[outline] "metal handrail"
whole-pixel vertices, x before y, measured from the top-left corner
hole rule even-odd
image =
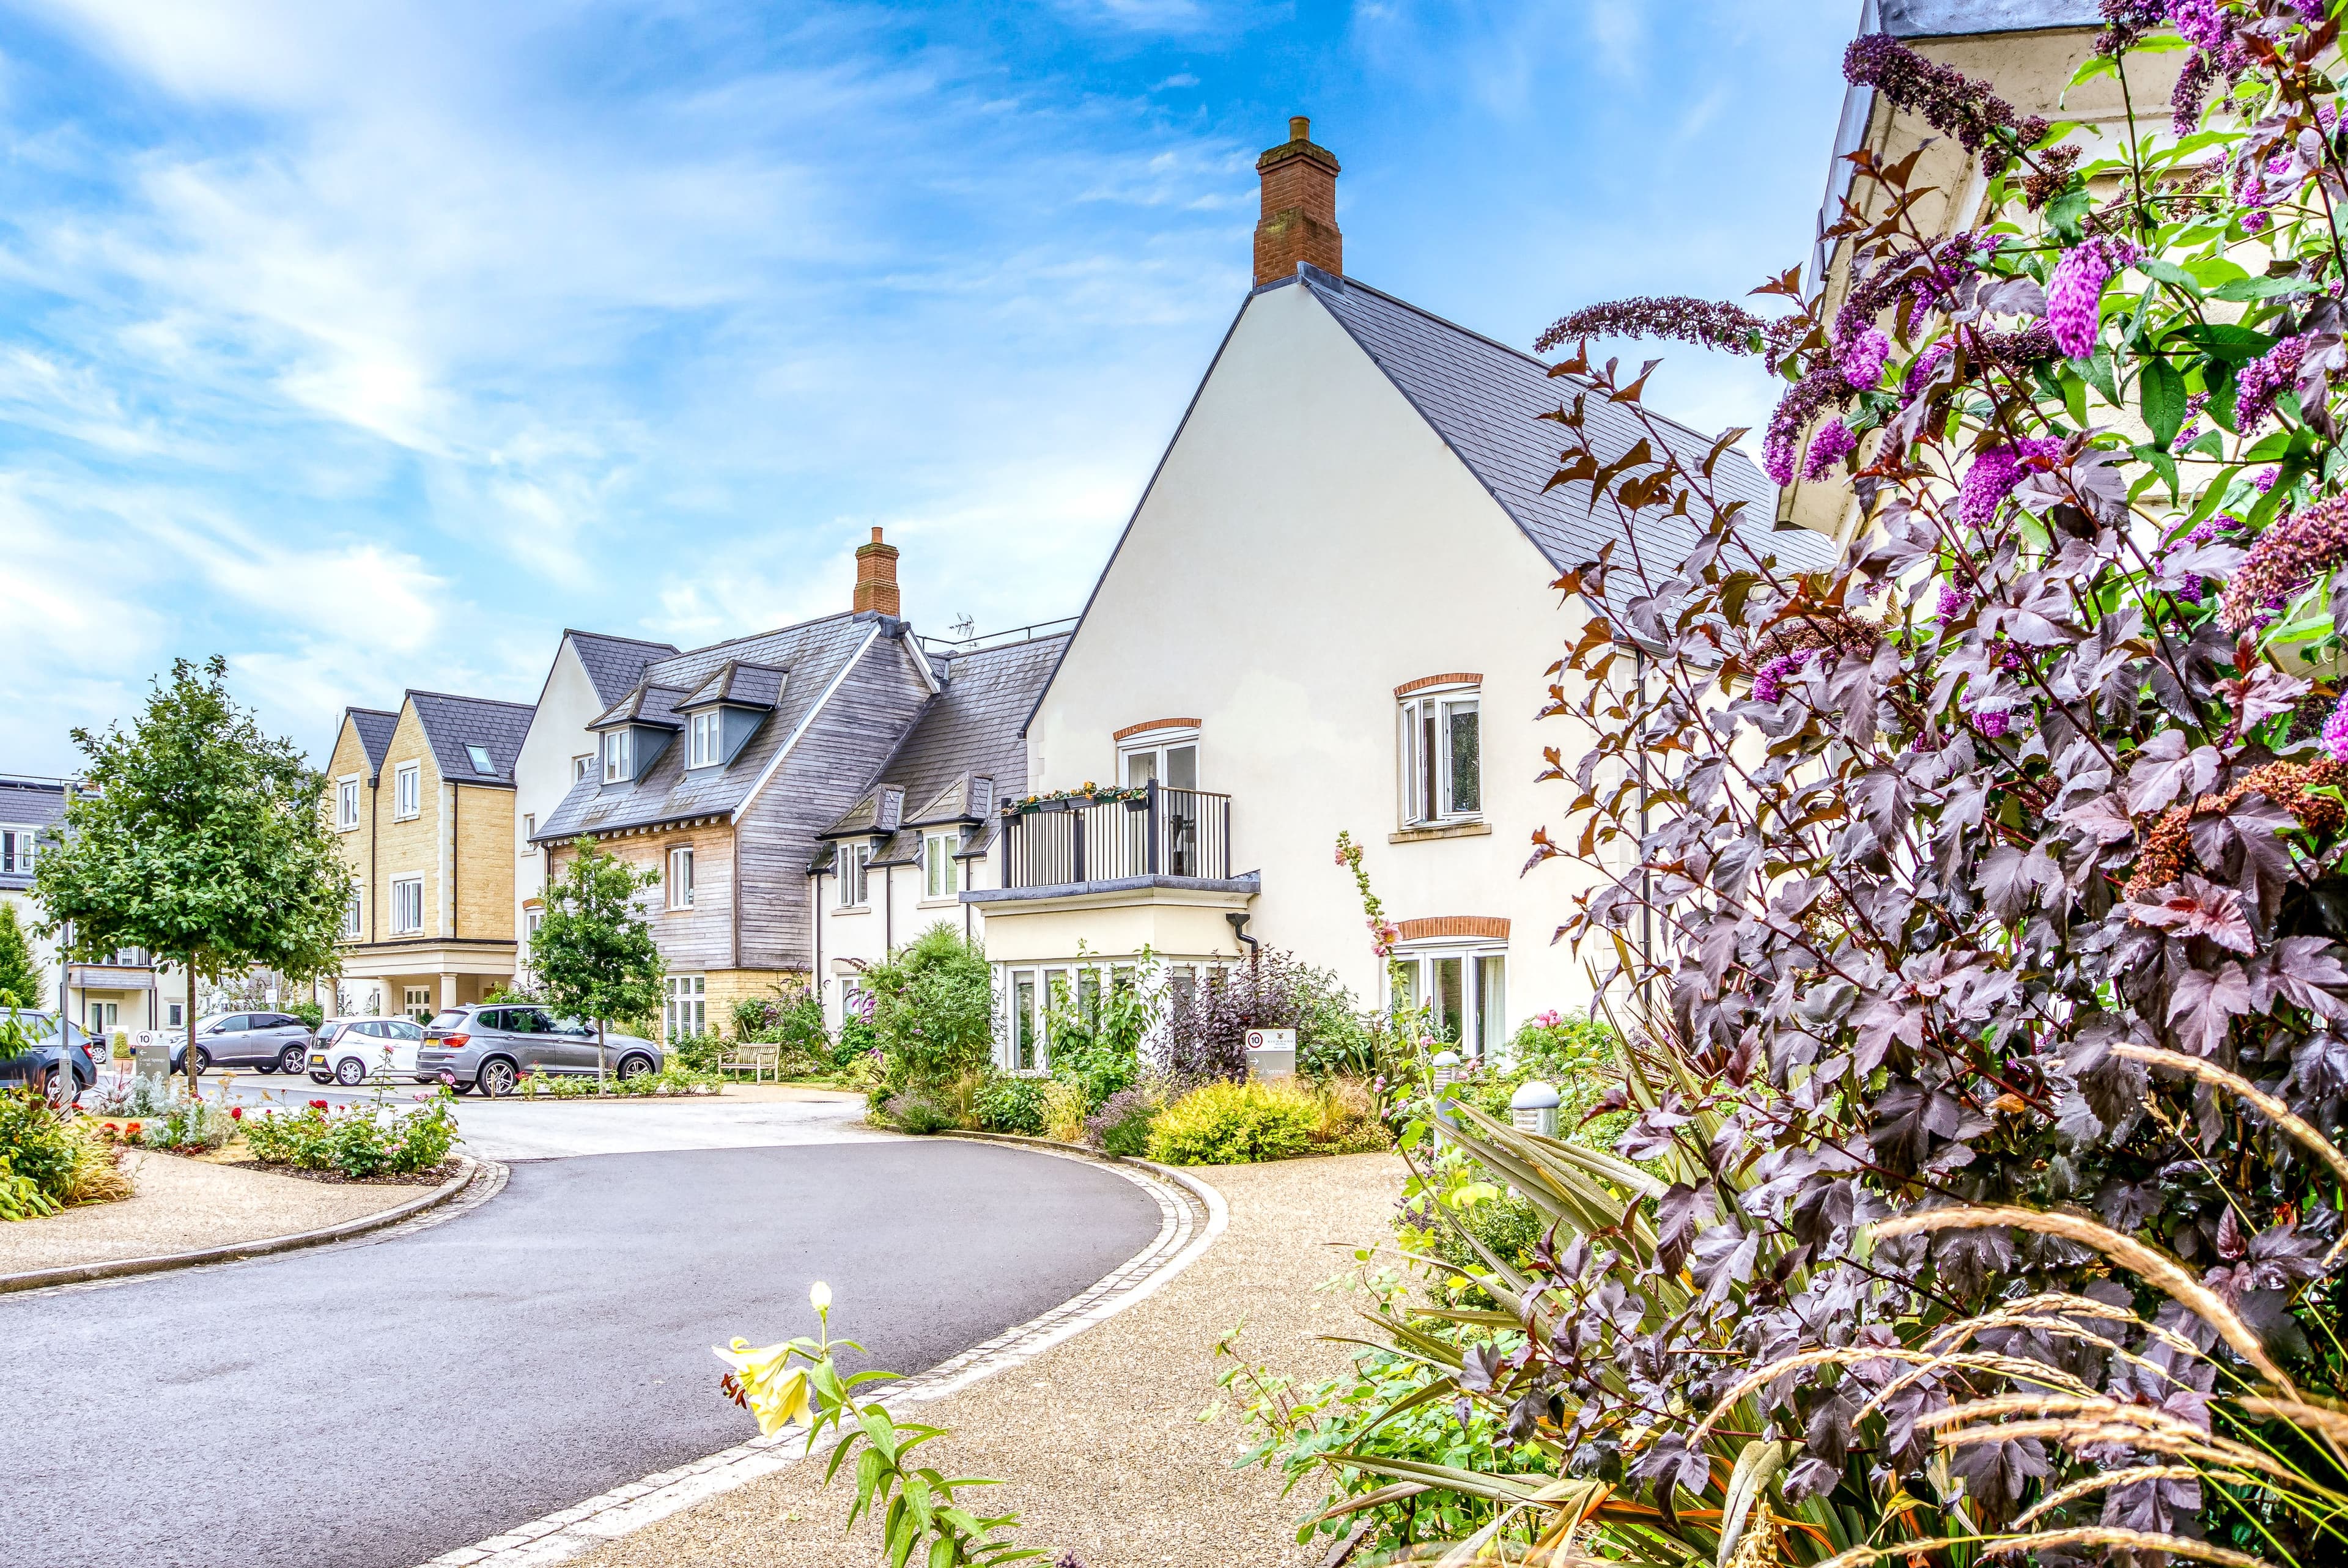
[[[1231,797],[1227,794],[1169,787],[1152,780],[1138,798],[1106,801],[1080,797],[1044,802],[1025,810],[1007,808],[1004,826],[1003,887],[1010,888],[1071,886],[1159,875],[1222,880],[1231,875]]]

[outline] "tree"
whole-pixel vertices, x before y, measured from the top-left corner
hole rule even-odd
[[[547,893],[545,913],[530,947],[538,990],[552,1009],[595,1021],[600,1077],[603,1071],[606,1020],[641,1018],[658,1008],[665,969],[649,925],[636,906],[635,895],[660,883],[657,871],[636,869],[619,857],[601,851],[592,837],[582,838],[576,855]]]
[[[189,1082],[195,1089],[196,982],[262,964],[300,980],[330,972],[353,882],[324,815],[324,783],[290,740],[270,738],[225,689],[226,660],[217,654],[201,665],[175,659],[169,682],[158,682],[135,725],[98,734],[77,727],[71,737],[89,761],[81,788],[69,793],[61,841],[36,864],[35,891],[46,914],[42,935],[69,934],[68,957],[89,962],[122,948],[140,947],[179,959],[186,975]]]
[[[29,944],[13,904],[0,903],[0,1005],[36,1009],[42,1006],[45,991],[42,972],[34,961]]]

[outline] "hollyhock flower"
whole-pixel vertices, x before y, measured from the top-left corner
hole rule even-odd
[[[2348,696],[2344,694],[2322,725],[2322,739],[2326,751],[2337,761],[2348,762]]]
[[[2092,354],[2097,333],[2098,307],[2103,290],[2112,276],[2136,261],[2139,251],[2132,241],[2092,236],[2065,254],[2056,266],[2047,291],[2046,321],[2057,346],[2071,359],[2087,358]]]
[[[1843,345],[1839,358],[1839,365],[1846,381],[1855,389],[1873,388],[1880,380],[1891,350],[1890,340],[1881,329],[1871,326]]]
[[[2237,377],[2237,423],[2240,433],[2246,437],[2254,434],[2272,413],[2278,395],[2294,385],[2306,344],[2301,336],[2283,339],[2264,355],[2242,367]]]
[[[2257,538],[2241,567],[2230,580],[2221,600],[2220,620],[2227,630],[2239,631],[2262,625],[2293,597],[2348,556],[2348,498],[2333,497],[2273,524]]]
[[[2050,438],[2026,438],[2016,446],[1992,448],[1976,454],[1959,487],[1959,511],[1962,520],[1973,528],[1985,528],[1993,518],[2001,502],[2019,485],[2025,474],[2025,459],[2052,457],[2060,451],[2060,441]]]
[[[1856,448],[1857,438],[1838,417],[1826,423],[1811,437],[1803,473],[1806,479],[1813,481],[1824,478],[1833,466]]]

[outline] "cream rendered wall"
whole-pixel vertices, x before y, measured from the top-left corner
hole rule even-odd
[[[818,884],[816,896],[820,897],[821,945],[820,982],[828,1026],[836,1028],[840,1020],[842,965],[880,963],[892,948],[901,948],[942,920],[982,941],[984,934],[983,916],[956,899],[927,900],[920,866],[873,867],[868,874],[867,903],[851,910],[839,908],[837,875],[826,874]]]
[[[1567,790],[1533,784],[1547,744],[1577,757],[1589,739],[1558,719],[1536,723],[1551,664],[1580,620],[1560,607],[1552,567],[1307,288],[1291,285],[1251,298],[1104,579],[1029,733],[1031,790],[1116,777],[1116,729],[1169,714],[1200,718],[1200,787],[1232,794],[1232,870],[1263,873],[1251,935],[1337,971],[1366,1003],[1384,989],[1351,877],[1332,861],[1336,832],[1352,830],[1390,918],[1490,915],[1509,917],[1509,1024],[1548,1008],[1585,1006],[1591,990],[1579,959],[1550,938],[1568,914],[1580,873],[1556,864],[1519,877],[1534,827],[1561,822]],[[1482,774],[1488,835],[1393,844],[1400,817],[1395,686],[1454,671],[1482,674]]]
[[[527,967],[529,924],[525,907],[539,895],[546,876],[545,856],[527,842],[525,824],[530,817],[544,823],[572,786],[572,757],[596,749],[585,726],[602,712],[602,705],[568,635],[561,642],[516,762],[513,814],[513,848],[515,856],[513,933],[519,945],[519,965]]]

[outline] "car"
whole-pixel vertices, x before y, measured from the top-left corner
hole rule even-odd
[[[57,1016],[53,1012],[10,1009],[0,1014],[0,1022],[12,1018],[28,1038],[30,1048],[0,1059],[0,1083],[25,1086],[46,1082],[58,1071]],[[91,1036],[69,1019],[65,1021],[67,1049],[70,1055],[76,1096],[92,1085],[98,1076]]]
[[[292,1014],[277,1011],[209,1014],[198,1020],[195,1030],[196,1069],[199,1075],[216,1064],[256,1068],[264,1073],[304,1071],[313,1037],[307,1025]],[[174,1075],[186,1071],[187,1040],[182,1034],[176,1037],[170,1069]]]
[[[424,1039],[424,1027],[406,1016],[328,1019],[320,1028],[308,1054],[308,1074],[315,1082],[358,1086],[376,1074],[430,1081],[417,1071],[417,1053]]]
[[[625,1080],[662,1070],[664,1059],[661,1046],[638,1037],[606,1030],[599,1057],[596,1026],[573,1019],[560,1019],[543,1006],[509,1003],[463,1005],[437,1014],[425,1028],[425,1040],[416,1058],[420,1079],[448,1082],[461,1093],[477,1089],[491,1099],[510,1092],[524,1073],[536,1071],[551,1076],[591,1076],[606,1070]]]

